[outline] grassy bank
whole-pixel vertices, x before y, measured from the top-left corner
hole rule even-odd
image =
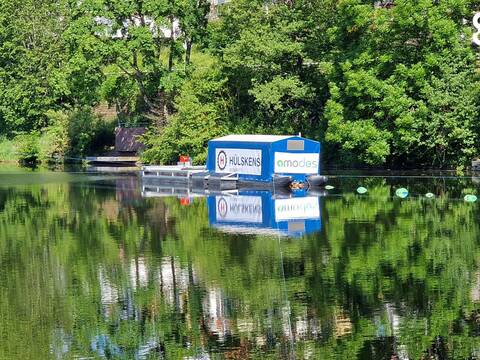
[[[20,133],[11,138],[0,137],[0,162],[17,162],[30,164],[67,162],[78,161],[88,155],[96,154],[105,151],[114,144],[114,130],[116,122],[112,120],[107,121],[101,117],[94,114],[91,109],[81,109],[73,111],[48,111],[48,121],[49,125],[37,131]]]
[[[17,152],[17,148],[14,141],[3,137],[1,137],[0,140],[0,162],[10,163],[19,161],[18,153]]]

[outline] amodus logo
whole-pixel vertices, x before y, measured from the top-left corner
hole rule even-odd
[[[275,200],[275,217],[276,221],[286,221],[298,219],[315,219],[320,217],[320,213],[319,200],[317,197],[298,197],[300,198],[280,199]]]
[[[277,212],[280,213],[287,213],[300,214],[302,215],[311,213],[313,211],[317,211],[318,207],[318,204],[309,202],[302,202],[298,203],[284,203],[277,206]]]
[[[284,160],[278,159],[276,164],[278,167],[287,168],[317,168],[318,166],[318,161],[314,160],[310,160],[303,158],[304,159],[296,160],[290,160],[292,159]]]
[[[275,173],[288,173],[309,174],[313,174],[318,173],[319,167],[320,162],[319,153],[288,153],[276,152],[274,160],[274,168]]]

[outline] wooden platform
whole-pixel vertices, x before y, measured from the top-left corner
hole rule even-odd
[[[181,165],[177,166],[142,166],[142,177],[147,178],[170,179],[183,179],[188,180],[195,174],[205,173],[206,171],[205,166],[184,166]]]
[[[148,180],[150,185],[156,186],[177,187],[191,187],[194,189],[202,189],[210,191],[226,191],[242,189],[271,190],[274,189],[288,188],[292,181],[291,176],[275,176],[269,181],[261,181],[240,179],[237,173],[220,174],[207,171],[205,166],[188,166],[179,165],[175,166],[142,166],[141,176],[144,182]]]
[[[215,189],[228,190],[237,188],[238,175],[234,174],[218,175],[215,176],[207,171],[205,166],[192,166],[179,165],[175,166],[143,166],[141,174],[143,181],[147,180],[158,185],[173,187],[184,186],[199,189]]]
[[[99,156],[97,157],[86,157],[86,161],[90,163],[105,164],[134,164],[140,161],[138,156]]]
[[[130,173],[137,174],[141,167],[125,165],[123,166],[110,166],[106,165],[102,166],[96,166],[94,163],[93,165],[89,165],[86,169],[87,172],[113,173]]]

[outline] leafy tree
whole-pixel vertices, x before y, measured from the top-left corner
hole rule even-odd
[[[180,93],[175,99],[175,115],[169,118],[165,127],[161,129],[152,129],[150,133],[145,136],[145,141],[148,147],[142,155],[144,161],[156,163],[175,163],[179,155],[190,155],[196,164],[205,164],[206,158],[207,142],[211,139],[227,133],[227,124],[223,117],[229,110],[231,105],[225,89],[225,80],[222,75],[218,62],[208,56],[200,54],[194,57],[194,65],[189,80],[185,81],[180,89]]]
[[[176,67],[177,62],[181,64],[181,56],[184,51],[182,45],[183,41],[187,43],[185,62],[189,64],[192,45],[201,35],[206,22],[207,7],[205,1],[134,0],[128,1],[86,1],[79,4],[77,10],[79,16],[73,31],[80,28],[79,34],[85,33],[85,37],[79,38],[76,49],[82,59],[90,50],[89,44],[98,53],[102,55],[98,60],[103,67],[106,80],[102,87],[102,94],[111,104],[115,104],[118,112],[123,119],[138,115],[154,119],[158,127],[163,126],[172,109],[172,96],[184,77],[185,67]],[[88,29],[80,26],[85,23],[89,25]]]
[[[229,80],[228,84],[233,97],[236,101],[232,127],[235,128],[238,122],[246,123],[246,127],[254,131],[281,133],[307,132],[311,130],[318,107],[317,89],[310,83],[312,79],[308,73],[308,66],[304,62],[309,58],[305,48],[306,22],[299,10],[283,3],[266,5],[261,1],[244,1],[240,0],[227,5],[221,10],[220,23],[213,25],[213,31],[222,33],[219,35],[214,34],[211,38],[221,40],[210,45],[216,53],[220,53],[224,62],[224,71]]]
[[[18,132],[40,131],[52,124],[48,115],[53,111],[72,113],[92,109],[102,100],[115,107],[120,121],[129,124],[151,124],[144,159],[153,162],[170,162],[179,153],[189,152],[202,162],[207,138],[228,132],[249,133],[300,133],[324,143],[324,159],[327,163],[378,166],[427,166],[450,167],[467,164],[480,150],[478,138],[479,93],[476,51],[471,45],[471,25],[468,21],[478,4],[478,0],[420,1],[312,0],[283,1],[235,0],[213,8],[208,0],[157,0],[15,1],[0,0],[0,134],[11,139]],[[201,66],[214,67],[207,72]],[[195,86],[206,90],[202,95]]]
[[[341,2],[337,9],[337,25],[332,29],[333,63],[328,74],[330,98],[325,107],[325,119],[328,123],[325,139],[336,149],[362,162],[377,165],[382,163],[435,165],[442,166],[467,162],[479,147],[474,135],[478,129],[475,121],[478,111],[478,79],[475,69],[474,52],[471,48],[467,29],[462,19],[470,16],[469,1],[442,2],[426,1],[396,1],[392,7],[376,7],[367,2],[353,0]],[[461,105],[455,102],[454,98],[462,99]]]
[[[0,6],[0,133],[10,135],[16,131],[31,131],[39,128],[46,124],[45,111],[59,107],[68,93],[68,86],[65,76],[62,72],[65,56],[61,33],[66,29],[66,4],[62,1],[5,1],[1,0]]]
[[[477,131],[478,93],[475,53],[470,44],[470,25],[463,20],[469,17],[476,2],[465,0],[447,2],[425,1],[397,1],[393,3],[350,0],[339,2],[325,0],[286,2],[243,1],[239,0],[220,8],[220,19],[209,25],[209,50],[223,59],[223,71],[228,79],[229,90],[236,102],[230,117],[231,130],[278,133],[301,133],[326,143],[325,161],[346,164],[448,166],[467,163],[478,150],[479,144],[474,135]],[[453,101],[461,97],[462,104]]]

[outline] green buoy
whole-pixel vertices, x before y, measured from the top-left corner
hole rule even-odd
[[[396,195],[397,196],[403,199],[407,197],[408,197],[409,193],[410,192],[406,189],[404,188],[401,188],[397,189],[395,193]]]
[[[470,195],[465,195],[464,200],[464,201],[469,202],[471,202],[472,203],[477,201],[477,196],[469,194]]]
[[[425,196],[425,197],[429,198],[433,198],[436,196],[434,194],[429,192],[430,193],[426,193]]]
[[[334,189],[334,186],[330,185],[326,185],[325,188],[326,190],[330,190]]]
[[[356,191],[357,191],[358,194],[363,194],[367,193],[368,190],[364,187],[360,186],[361,187],[358,187]]]

